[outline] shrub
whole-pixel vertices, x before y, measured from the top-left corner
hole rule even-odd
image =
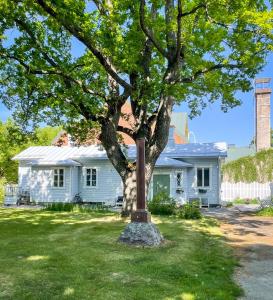
[[[258,214],[256,215],[260,216],[264,216],[273,217],[273,207],[266,207],[268,208],[264,208],[256,213]]]
[[[101,204],[92,204],[86,205],[71,203],[63,203],[58,202],[54,203],[51,203],[46,205],[44,209],[48,211],[67,212],[76,212],[87,213],[96,211],[97,212],[108,212],[109,210],[107,207]]]
[[[233,206],[233,202],[227,202],[225,206],[228,208],[228,207],[232,207]]]
[[[194,202],[183,205],[181,208],[180,207],[177,211],[177,214],[178,218],[185,219],[201,219],[202,217],[201,211],[199,205],[199,203],[195,202]]]
[[[51,203],[46,205],[45,210],[52,211],[57,211],[59,212],[64,211],[69,212],[73,211],[74,207],[74,204],[72,203]]]
[[[3,204],[5,193],[4,188],[4,184],[5,186],[6,182],[5,178],[0,178],[0,205]]]
[[[175,200],[167,195],[165,192],[161,192],[154,196],[152,200],[148,201],[148,208],[151,213],[157,215],[170,215],[175,214],[176,204]]]

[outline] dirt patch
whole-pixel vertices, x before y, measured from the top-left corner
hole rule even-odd
[[[265,217],[259,217],[252,214],[243,213],[235,208],[230,209],[218,209],[206,211],[205,214],[215,217],[221,220],[221,228],[229,244],[233,246],[235,250],[235,254],[239,257],[241,266],[237,270],[235,277],[244,290],[245,296],[240,299],[255,300],[273,300],[273,218]]]

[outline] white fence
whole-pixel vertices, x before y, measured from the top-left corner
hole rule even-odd
[[[226,182],[222,182],[221,189],[221,200],[224,201],[231,201],[237,198],[248,199],[260,198],[261,200],[264,199],[268,199],[273,196],[273,182],[261,183],[256,182],[248,183],[241,182],[235,183]]]

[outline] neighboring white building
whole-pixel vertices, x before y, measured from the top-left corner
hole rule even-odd
[[[44,146],[30,147],[13,158],[19,161],[19,180],[18,185],[20,190],[29,192],[31,200],[37,202],[72,202],[75,195],[79,193],[84,202],[102,202],[108,205],[114,205],[117,199],[123,195],[123,185],[120,177],[110,162],[101,146],[92,145],[85,147],[66,147]],[[201,198],[204,205],[218,205],[220,201],[220,163],[226,156],[226,143],[184,144],[175,144],[171,138],[168,144],[157,161],[151,183],[148,198],[152,197],[157,192],[164,190],[182,204],[193,198]],[[126,151],[126,155],[134,161],[136,155],[136,146],[130,146]],[[5,204],[12,204],[10,198]]]

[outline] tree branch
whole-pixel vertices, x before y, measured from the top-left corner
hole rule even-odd
[[[145,4],[146,6],[145,0],[141,0],[140,5],[139,13],[140,17],[140,24],[141,28],[144,33],[152,43],[159,52],[160,53],[166,58],[169,58],[165,49],[161,47],[160,43],[156,40],[152,31],[148,29],[145,23]]]
[[[181,17],[183,17],[193,14],[198,10],[201,8],[206,8],[206,5],[204,4],[200,4],[191,10],[187,12],[181,14]]]
[[[176,60],[178,60],[180,56],[181,47],[182,47],[181,39],[182,25],[181,23],[183,14],[182,13],[182,5],[181,0],[178,0],[178,6],[177,23],[177,43],[176,56]]]
[[[135,140],[135,136],[134,131],[126,127],[124,127],[120,125],[117,126],[117,131],[122,132],[126,134],[134,140]]]
[[[90,36],[86,35],[80,27],[74,23],[72,19],[61,15],[61,14],[54,10],[51,6],[47,4],[45,0],[35,0],[36,3],[47,13],[59,23],[64,26],[64,28],[85,45],[92,53],[98,60],[108,74],[120,84],[123,88],[127,90],[131,90],[133,88],[114,71],[115,69],[108,58],[103,55],[94,45],[94,43]]]
[[[191,77],[183,78],[177,82],[181,83],[191,83],[198,77],[215,70],[226,69],[239,69],[243,67],[243,64],[219,64],[211,67],[200,70],[199,70],[192,75]]]
[[[64,79],[74,83],[78,85],[84,92],[89,94],[93,96],[97,96],[107,100],[107,97],[103,94],[94,91],[87,86],[80,80],[78,80],[63,72],[63,71],[52,69],[54,70],[46,70],[34,69],[32,68],[21,59],[20,58],[13,55],[3,54],[5,53],[0,53],[0,57],[11,59],[16,61],[25,68],[28,74],[39,75],[57,75],[63,77]]]

